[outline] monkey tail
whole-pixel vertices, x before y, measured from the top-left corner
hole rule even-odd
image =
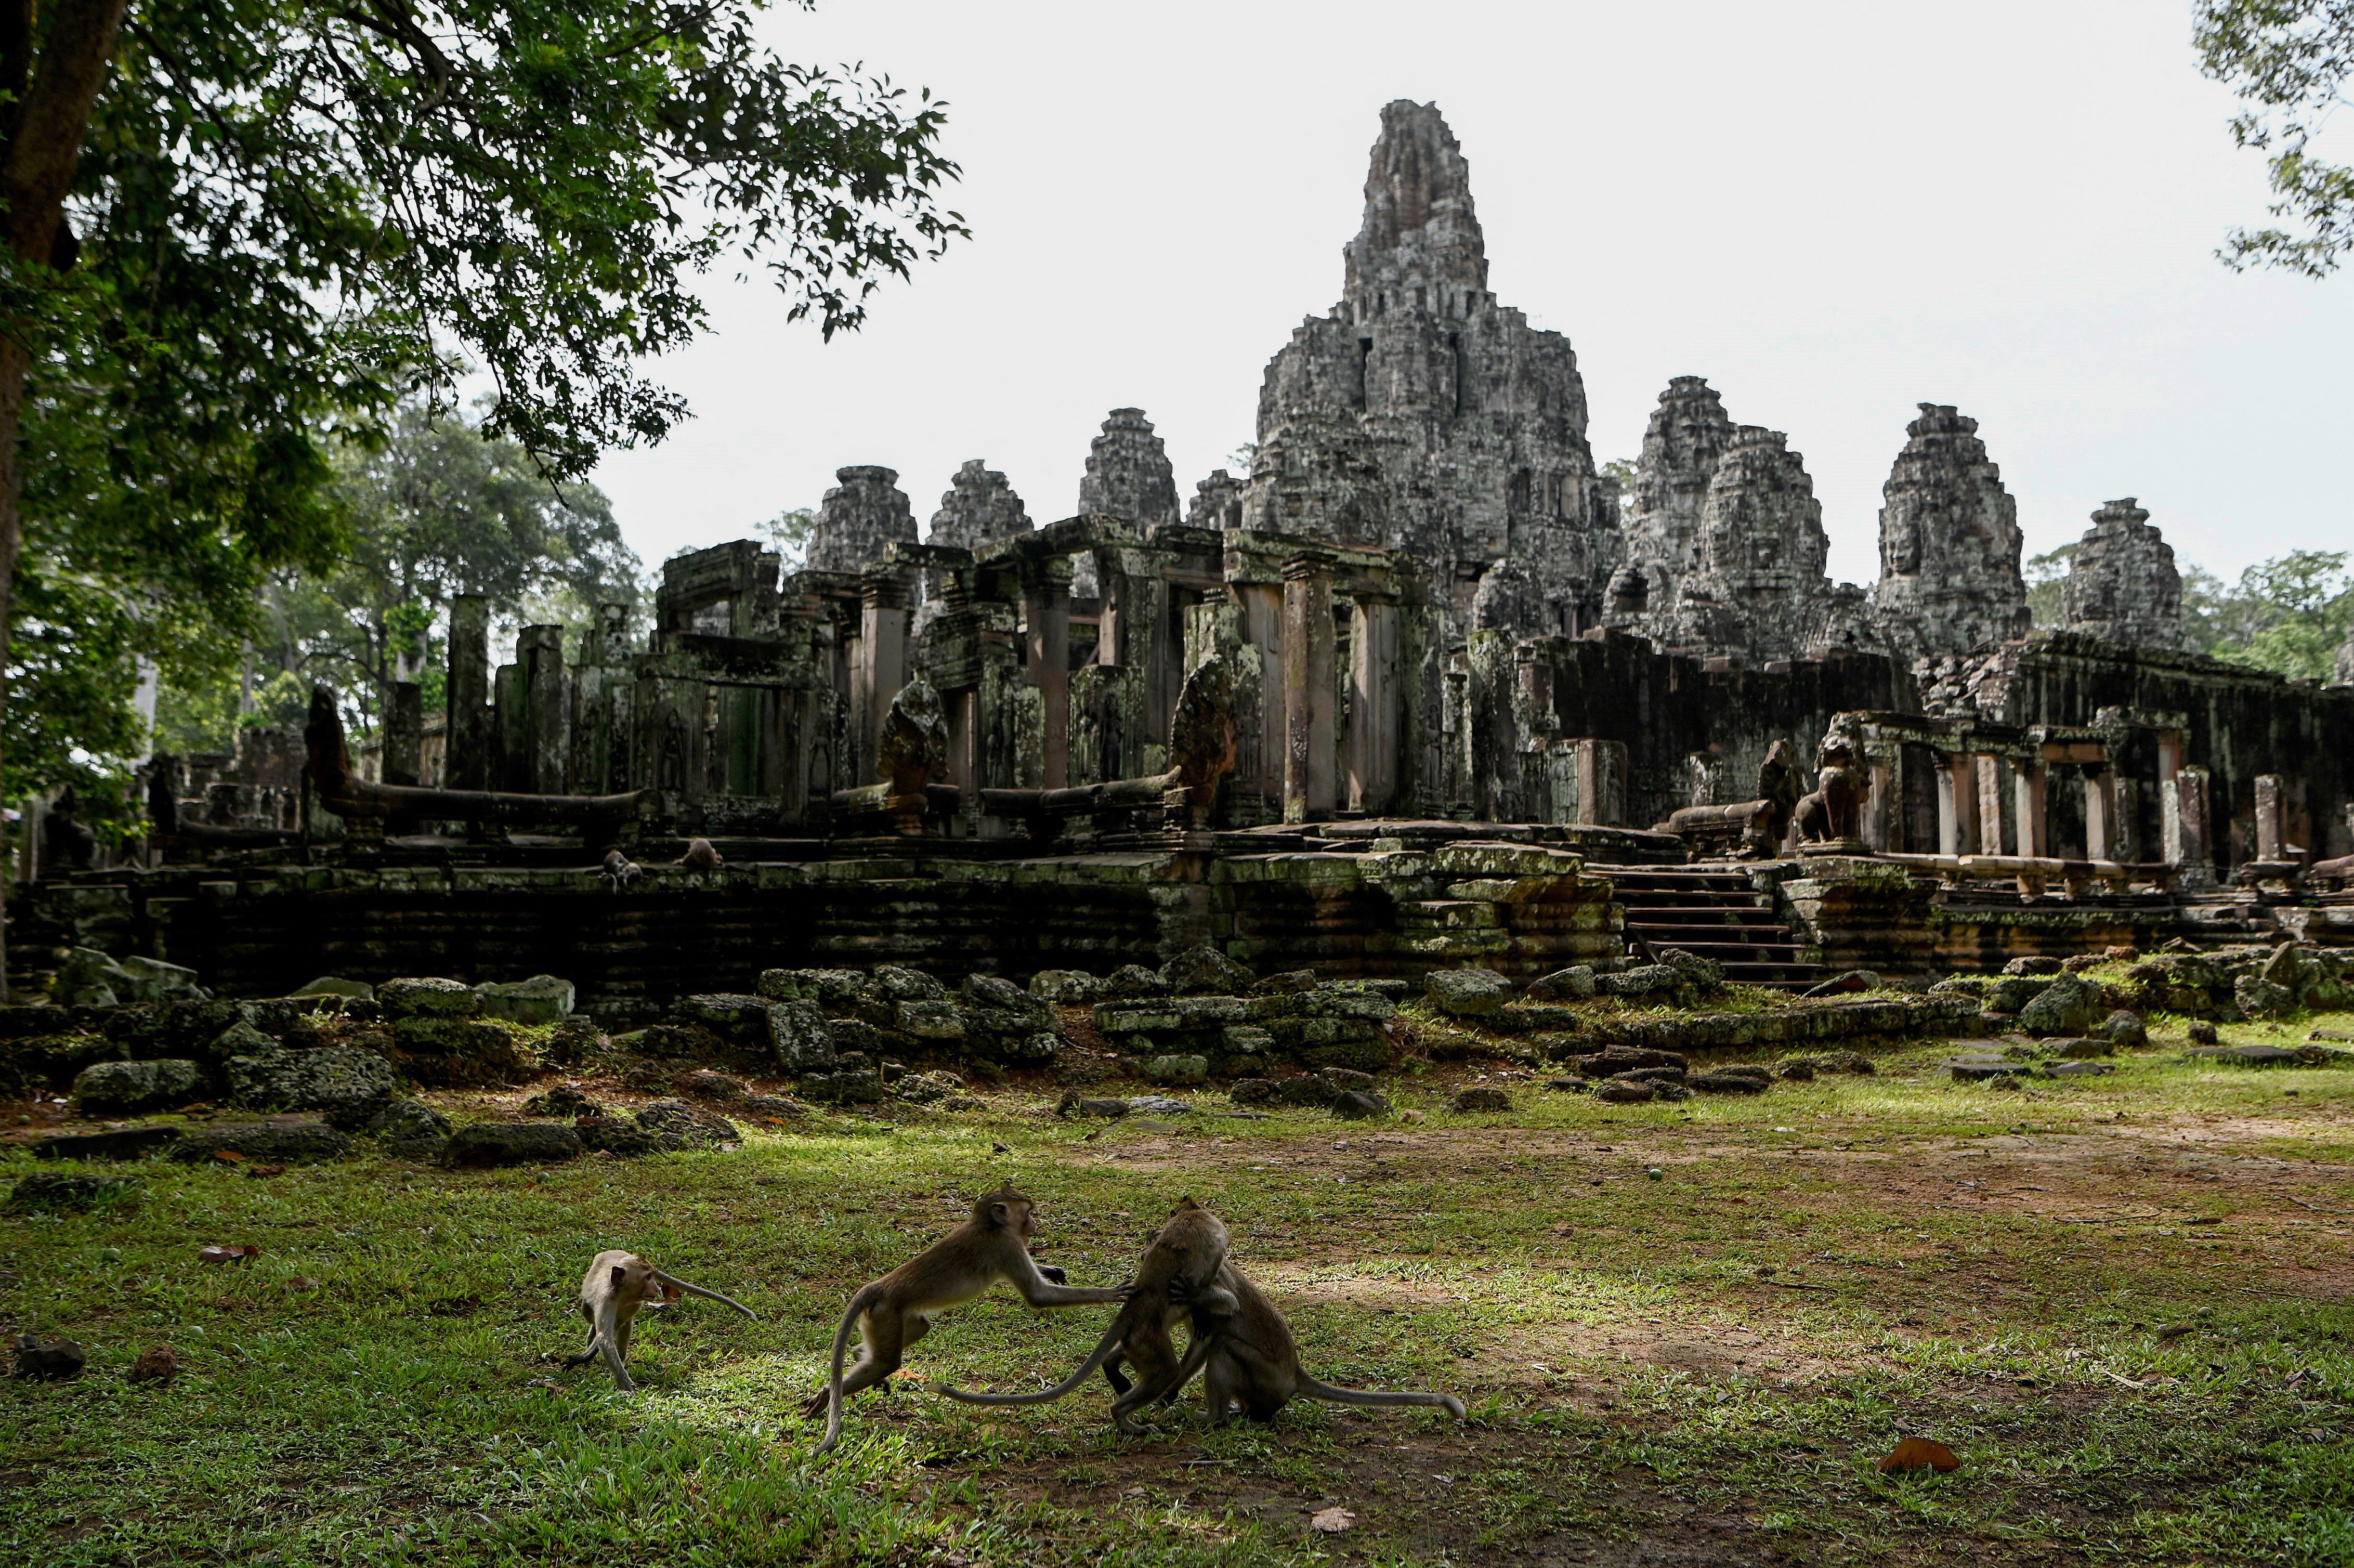
[[[1041,1404],[1055,1400],[1074,1391],[1117,1351],[1124,1338],[1117,1318],[1082,1364],[1057,1385],[1043,1391],[1018,1394],[988,1394],[967,1392],[944,1383],[934,1384],[935,1391],[958,1401],[978,1404],[1001,1405]]]
[[[726,1296],[676,1278],[659,1270],[654,1270],[654,1277],[666,1287],[673,1287],[688,1295],[714,1301],[729,1307],[749,1319],[757,1319],[757,1315],[753,1310]]]
[[[854,1295],[839,1325],[832,1347],[826,1435],[811,1457],[815,1458],[828,1452],[838,1441],[842,1426],[843,1361],[847,1340],[854,1326],[872,1303],[876,1294],[873,1286],[866,1286]]]
[[[1400,1392],[1389,1393],[1343,1388],[1324,1383],[1302,1372],[1298,1379],[1297,1393],[1324,1402],[1364,1407],[1392,1407],[1426,1406],[1444,1409],[1459,1420],[1468,1414],[1462,1402],[1453,1394],[1419,1392]]]

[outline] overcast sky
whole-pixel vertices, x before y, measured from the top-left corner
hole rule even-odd
[[[1141,406],[1166,439],[1182,493],[1251,438],[1263,367],[1301,319],[1335,302],[1382,103],[1399,97],[1437,102],[1465,151],[1499,299],[1571,339],[1585,381],[1596,461],[1636,454],[1648,414],[1671,375],[1708,376],[1735,419],[1787,430],[1822,500],[1834,577],[1874,578],[1880,490],[1918,401],[1953,402],[1974,417],[2019,505],[2030,555],[2077,536],[2102,500],[2137,494],[2183,560],[2225,573],[2293,547],[2352,547],[2347,464],[2354,282],[2229,272],[2212,255],[2230,226],[2263,218],[2262,158],[2231,145],[2231,95],[2197,73],[2186,5],[2140,0],[1984,0],[1979,4],[1310,4],[1069,5],[823,0],[767,17],[775,48],[802,62],[863,61],[949,101],[947,149],[965,171],[950,197],[973,238],[878,296],[864,330],[826,344],[759,281],[708,280],[713,334],[655,367],[697,415],[658,449],[610,455],[597,475],[645,559],[739,536],[785,507],[815,504],[841,465],[890,465],[926,524],[957,464],[975,456],[1005,471],[1040,524],[1073,514],[1088,442],[1110,407]]]

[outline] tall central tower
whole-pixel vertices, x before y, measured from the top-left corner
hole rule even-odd
[[[1257,456],[1240,512],[1244,525],[1409,551],[1432,567],[1434,589],[1459,630],[1479,621],[1525,633],[1573,631],[1594,622],[1619,547],[1616,498],[1598,486],[1587,441],[1585,398],[1570,343],[1559,334],[1531,329],[1522,313],[1495,302],[1462,151],[1435,106],[1402,101],[1386,105],[1372,154],[1362,230],[1345,248],[1344,297],[1328,315],[1307,320],[1268,366],[1259,399]],[[1480,583],[1501,567],[1512,591],[1479,594]]]

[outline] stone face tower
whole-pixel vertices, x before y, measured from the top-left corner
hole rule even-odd
[[[1019,495],[1012,490],[1004,473],[985,469],[982,460],[973,459],[960,465],[930,523],[928,543],[978,550],[1013,535],[1034,529]]]
[[[1508,556],[1525,570],[1527,588],[1489,597],[1490,615],[1507,615],[1521,632],[1562,632],[1593,623],[1622,546],[1614,509],[1606,516],[1585,438],[1586,405],[1573,351],[1560,334],[1536,331],[1488,291],[1484,249],[1461,150],[1435,106],[1402,101],[1386,105],[1372,154],[1362,230],[1345,248],[1344,297],[1330,314],[1307,321],[1268,365],[1258,404],[1258,455],[1242,508],[1246,526],[1409,550],[1430,567],[1435,592],[1458,629],[1467,624],[1481,577]]]
[[[1630,564],[1643,571],[1653,605],[1672,603],[1684,575],[1692,568],[1702,512],[1719,459],[1736,429],[1717,392],[1701,376],[1674,376],[1649,417],[1638,464],[1632,520],[1628,527],[1628,554]]]
[[[1696,640],[1714,652],[1734,651],[1758,662],[1797,657],[1807,652],[1804,638],[1829,586],[1824,571],[1829,545],[1802,456],[1787,450],[1785,433],[1749,425],[1735,429],[1714,469],[1702,507],[1691,571],[1683,579],[1681,597],[1688,606],[1710,605],[1725,624],[1702,632]]]
[[[1872,599],[1889,644],[1903,655],[1915,658],[1956,653],[2023,635],[2031,624],[2020,567],[2021,540],[2013,501],[1977,435],[1977,422],[1950,407],[1924,403],[1884,487],[1881,524],[1882,574]]]
[[[2061,589],[2065,629],[2114,641],[2170,650],[2186,649],[2188,642],[2181,617],[2181,580],[2171,547],[2147,521],[2149,514],[2130,497],[2108,502],[2092,515],[2094,525],[2082,536]]]
[[[1180,511],[1173,472],[1161,441],[1140,408],[1112,409],[1091,446],[1079,492],[1078,513],[1106,514],[1142,526],[1178,523]]]
[[[823,495],[808,550],[807,569],[832,572],[856,572],[879,562],[892,542],[917,543],[917,526],[907,497],[896,488],[896,471],[878,466],[853,466],[837,470],[838,486]]]

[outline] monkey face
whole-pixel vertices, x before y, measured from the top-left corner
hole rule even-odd
[[[634,1305],[642,1309],[657,1309],[675,1298],[675,1293],[667,1290],[658,1279],[652,1266],[642,1258],[632,1257],[626,1263],[613,1265],[610,1275],[611,1289],[617,1304]]]

